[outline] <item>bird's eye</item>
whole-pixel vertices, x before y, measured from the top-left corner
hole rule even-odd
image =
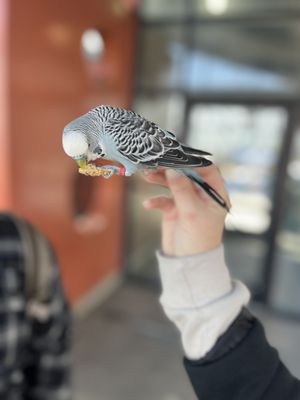
[[[95,153],[100,154],[102,153],[102,150],[98,145],[94,150]]]

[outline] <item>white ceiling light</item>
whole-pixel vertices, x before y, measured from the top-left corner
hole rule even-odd
[[[205,0],[205,4],[206,10],[210,13],[214,15],[221,15],[225,13],[227,11],[228,7],[228,0]]]
[[[90,59],[97,59],[101,57],[103,53],[105,48],[105,44],[103,38],[101,34],[98,30],[94,29],[87,29],[82,35],[81,40],[81,44],[83,52],[86,57]]]

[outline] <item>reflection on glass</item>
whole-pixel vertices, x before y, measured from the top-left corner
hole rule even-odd
[[[225,13],[228,9],[229,2],[227,1],[229,0],[205,0],[205,7],[208,13],[212,14],[213,15],[221,15]]]
[[[209,105],[197,104],[192,109],[190,115],[188,141],[193,147],[202,148],[212,153],[215,161],[221,168],[226,181],[233,205],[232,212],[227,221],[227,228],[251,234],[262,234],[267,230],[270,224],[270,215],[272,196],[272,188],[276,164],[286,125],[286,111],[281,107],[249,107],[241,105]]]
[[[170,89],[185,90],[192,93],[202,91],[241,91],[279,93],[285,92],[292,93],[299,87],[300,75],[299,71],[300,61],[298,46],[300,35],[300,27],[294,22],[264,22],[242,24],[201,24],[193,26],[178,24],[154,26],[148,25],[143,28],[140,43],[141,52],[139,56],[139,86],[143,89]]]
[[[155,249],[160,249],[160,214],[157,212],[145,212],[142,203],[146,198],[167,193],[163,188],[156,185],[147,184],[140,176],[136,175],[129,180],[128,191],[128,211],[130,223],[130,233],[127,244],[127,269],[130,273],[148,280],[158,282],[156,264]]]
[[[264,266],[264,262],[267,250],[267,244],[262,237],[256,237],[253,235],[229,234],[226,232],[224,239],[226,261],[233,277],[242,281],[251,289],[253,296],[260,295],[261,293],[261,286],[263,277],[262,274]]]
[[[138,77],[138,83],[140,87],[152,90],[156,88],[175,88],[180,86],[177,81],[183,74],[182,68],[182,64],[180,60],[181,54],[178,54],[174,57],[172,50],[175,46],[185,46],[184,29],[182,25],[177,25],[173,26],[153,29],[151,28],[146,28],[141,31],[141,52],[139,56],[140,62],[140,73]]]
[[[296,132],[294,139],[291,158],[288,165],[287,172],[286,195],[280,229],[277,238],[277,250],[275,260],[274,286],[272,287],[271,298],[272,303],[278,308],[285,311],[296,312],[299,314],[300,310],[300,221],[300,130]]]
[[[176,17],[176,18],[184,20],[187,16],[197,18],[205,17],[226,16],[233,16],[237,17],[261,15],[267,18],[275,15],[280,16],[287,12],[295,12],[300,9],[300,4],[293,0],[274,0],[270,1],[252,0],[251,1],[239,0],[232,1],[226,0],[146,0],[140,0],[140,14],[142,18],[150,21]]]
[[[154,19],[158,19],[166,17],[183,17],[187,11],[186,0],[163,0],[165,1],[157,0],[141,0],[139,10],[141,17],[152,20]]]
[[[161,127],[175,134],[178,139],[182,136],[185,107],[185,98],[181,95],[175,92],[168,95],[140,95],[136,97],[134,108],[135,111],[151,121],[155,122]]]
[[[238,105],[204,104],[197,103],[192,107],[189,115],[188,144],[212,152],[215,163],[220,167],[230,194],[232,205],[231,212],[226,221],[227,234],[225,236],[225,242],[226,258],[233,276],[245,282],[251,289],[254,295],[259,293],[263,277],[262,275],[267,248],[267,244],[263,235],[268,230],[271,220],[270,214],[272,205],[273,186],[278,158],[287,121],[286,111],[281,107],[270,107]]]
[[[89,60],[96,60],[101,58],[105,49],[105,45],[104,40],[101,34],[98,30],[94,29],[87,29],[82,35],[81,39],[81,43],[82,51],[85,57]]]

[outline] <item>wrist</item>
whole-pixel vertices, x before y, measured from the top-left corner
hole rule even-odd
[[[188,257],[210,252],[222,245],[223,237],[223,226],[220,230],[216,229],[211,230],[205,226],[202,226],[201,232],[199,229],[194,230],[188,229],[179,235],[175,235],[171,240],[163,237],[162,244],[162,250],[164,255],[171,257]]]
[[[216,235],[214,231],[211,235],[207,233],[206,237],[201,239],[202,240],[196,240],[194,247],[189,246],[184,250],[184,254],[181,255],[185,256],[188,256],[197,254],[201,255],[202,254],[209,253],[222,246],[222,238],[223,240],[222,234],[217,234]]]
[[[202,241],[201,244],[197,243],[193,244],[194,243],[190,242],[185,246],[182,242],[180,246],[175,246],[175,248],[170,250],[166,248],[162,247],[162,253],[165,257],[176,258],[187,258],[191,257],[200,256],[203,254],[209,253],[209,252],[213,251],[222,245],[222,241],[220,240],[218,241]]]

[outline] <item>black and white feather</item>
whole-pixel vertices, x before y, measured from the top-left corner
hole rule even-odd
[[[203,167],[211,165],[211,161],[204,157],[212,155],[204,151],[188,147],[178,141],[174,134],[161,128],[156,124],[147,120],[135,112],[120,108],[102,105],[91,110],[87,113],[68,124],[63,130],[63,147],[66,153],[75,160],[85,159],[89,162],[101,158],[118,162],[125,167],[125,175],[130,176],[139,169],[165,167],[177,169],[196,183],[212,198],[224,208],[228,210],[226,203],[221,196],[196,173],[192,169],[192,167]]]

